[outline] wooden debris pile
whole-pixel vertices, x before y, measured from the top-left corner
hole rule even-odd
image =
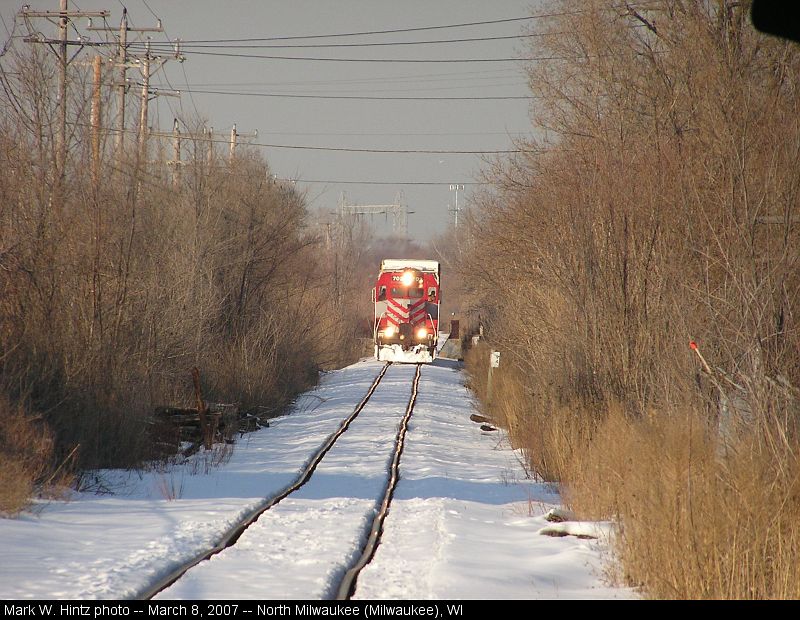
[[[241,430],[252,430],[253,423],[249,416],[241,419],[238,404],[207,403],[203,398],[199,371],[196,367],[192,369],[196,406],[192,408],[169,406],[160,406],[155,409],[156,419],[175,429],[174,440],[179,446],[189,442],[190,446],[182,451],[184,455],[194,453],[201,447],[211,449],[214,443],[233,443],[235,434]]]

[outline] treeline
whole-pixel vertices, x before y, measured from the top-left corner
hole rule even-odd
[[[489,342],[503,354],[490,407],[494,416],[505,422],[540,476],[562,482],[566,500],[584,516],[616,519],[621,526],[618,545],[625,581],[656,597],[797,598],[800,594],[800,427],[800,337],[797,302],[800,291],[800,47],[756,32],[749,21],[749,2],[665,0],[647,4],[567,0],[550,8],[561,16],[536,22],[531,55],[542,58],[529,67],[534,135],[517,160],[500,162],[490,174],[495,189],[480,198],[473,214],[465,270],[474,308],[481,312]],[[488,352],[473,357],[474,381],[480,391]]]
[[[310,221],[303,196],[292,184],[275,180],[265,159],[239,145],[235,153],[209,142],[199,121],[183,120],[179,160],[171,142],[149,137],[142,151],[135,131],[126,132],[122,149],[118,148],[107,76],[99,121],[89,122],[93,88],[78,69],[70,70],[65,163],[60,163],[57,66],[39,47],[22,45],[3,56],[0,96],[0,485],[0,509],[16,509],[32,485],[74,468],[138,466],[153,453],[147,429],[155,405],[192,405],[191,367],[200,368],[206,400],[240,403],[243,410],[266,416],[280,409],[298,392],[317,380],[318,370],[341,365],[357,357],[358,317],[354,299],[368,296],[347,273],[348,266],[358,261],[366,232],[339,223],[323,226]],[[139,118],[134,106],[128,118]]]

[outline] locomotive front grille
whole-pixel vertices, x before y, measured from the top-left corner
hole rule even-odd
[[[403,340],[407,341],[411,341],[413,337],[413,326],[409,323],[401,323],[399,327],[399,333]]]

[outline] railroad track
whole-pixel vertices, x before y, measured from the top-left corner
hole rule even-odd
[[[380,541],[383,531],[383,524],[387,515],[399,478],[399,466],[405,443],[405,438],[410,420],[416,401],[421,373],[421,364],[417,364],[416,371],[412,387],[412,393],[397,433],[393,455],[389,470],[389,478],[379,510],[374,518],[360,556],[356,562],[347,570],[337,589],[336,600],[349,600],[355,592],[358,577],[363,569],[367,566],[374,556]]]
[[[189,570],[234,545],[245,531],[258,521],[262,515],[305,485],[311,478],[326,455],[351,426],[370,400],[392,364],[387,362],[382,368],[365,395],[352,412],[326,440],[309,459],[298,477],[278,494],[266,499],[250,511],[235,525],[224,534],[215,545],[180,565],[137,594],[136,599],[150,599],[179,581]],[[383,528],[383,523],[389,508],[399,476],[399,464],[409,420],[414,410],[421,371],[420,365],[417,365],[410,397],[395,437],[393,454],[387,468],[387,481],[382,497],[377,498],[374,518],[362,534],[361,552],[355,560],[349,562],[339,583],[330,584],[329,596],[347,600],[354,592],[359,574],[372,558],[379,543]],[[342,565],[348,561],[343,558]]]

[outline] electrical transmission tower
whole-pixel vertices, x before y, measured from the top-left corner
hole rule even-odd
[[[347,204],[345,193],[341,193],[338,210],[339,215],[342,219],[349,217],[384,215],[388,221],[388,216],[392,216],[392,228],[394,236],[403,239],[407,239],[408,235],[408,215],[415,213],[412,211],[408,211],[407,206],[403,203],[404,197],[401,190],[396,195],[394,204],[366,205],[351,205]]]

